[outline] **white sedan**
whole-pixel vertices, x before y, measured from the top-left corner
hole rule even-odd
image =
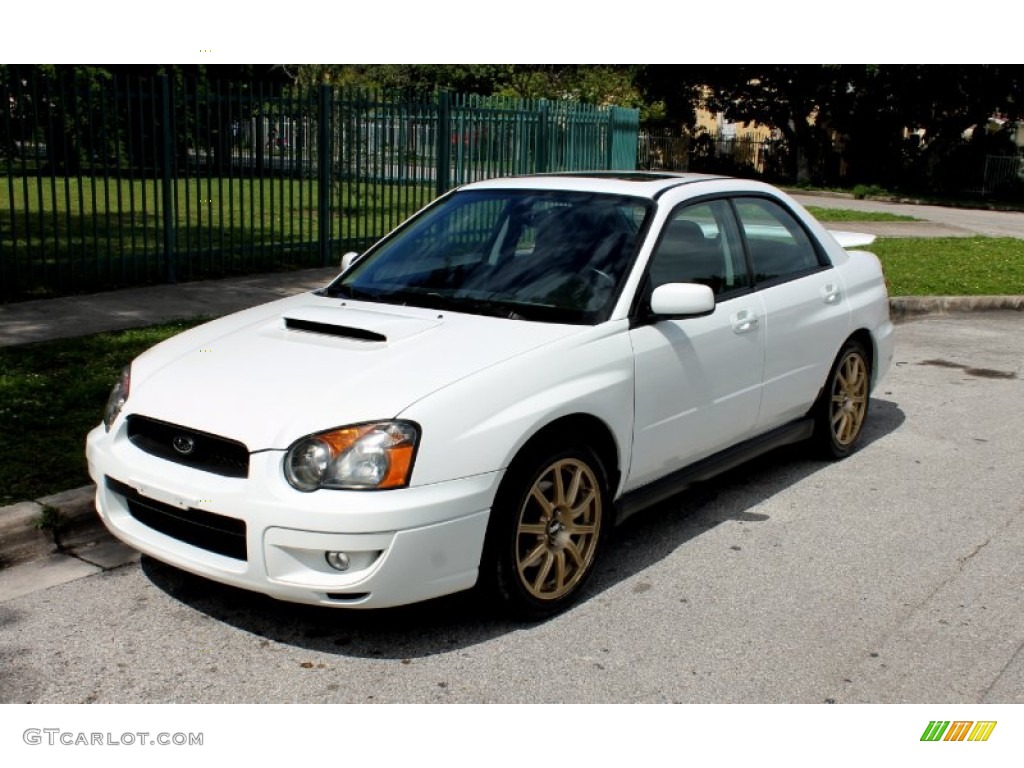
[[[99,514],[115,536],[155,558],[208,578],[296,602],[355,608],[396,606],[478,586],[518,617],[538,620],[579,598],[612,527],[629,515],[766,450],[807,439],[836,459],[854,451],[867,416],[870,392],[892,363],[893,341],[886,287],[877,258],[855,248],[871,238],[831,235],[797,203],[771,185],[695,174],[594,173],[508,178],[470,184],[440,198],[360,256],[346,254],[341,275],[326,288],[264,305],[193,328],[147,351],[126,368],[86,446]]]

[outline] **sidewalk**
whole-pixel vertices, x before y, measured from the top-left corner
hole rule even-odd
[[[220,316],[325,285],[338,274],[338,267],[255,275],[206,281],[152,286],[79,296],[37,300],[0,305],[0,347],[120,330],[199,316]]]
[[[197,282],[151,286],[78,296],[0,304],[0,347],[10,346],[133,328],[200,316],[217,317],[298,293],[322,287],[337,275],[338,269],[330,267],[298,271],[264,274]],[[894,320],[927,313],[1005,309],[1024,310],[1024,296],[976,296],[972,297],[896,297],[891,299],[890,306]],[[918,221],[913,236],[947,236],[946,228]],[[858,221],[854,229],[871,233],[880,226],[876,223]]]

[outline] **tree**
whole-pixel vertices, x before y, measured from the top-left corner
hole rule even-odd
[[[774,65],[699,65],[695,66],[649,67],[641,74],[646,94],[664,99],[669,113],[692,124],[698,105],[731,121],[764,125],[778,130],[786,140],[795,164],[792,172],[798,182],[820,181],[825,172],[824,162],[834,124],[834,115],[845,107],[848,98],[850,72],[842,66]]]
[[[282,65],[283,70],[291,76],[297,84],[306,85],[326,83],[343,86],[359,86],[385,89],[430,91],[446,88],[459,93],[508,96],[531,99],[575,100],[604,105],[639,107],[643,105],[642,95],[633,83],[635,67],[622,65],[470,65]]]
[[[1014,152],[1004,132],[987,130],[990,118],[999,113],[1010,125],[1022,114],[1018,96],[1022,83],[1022,68],[1018,66],[990,65],[903,65],[863,67],[853,97],[849,116],[842,126],[847,137],[846,156],[853,179],[893,185],[943,186],[941,165],[948,168],[957,164],[957,156],[980,165],[983,155],[995,151]],[[969,143],[964,140],[965,132],[971,136]],[[1006,147],[996,149],[1001,141]]]
[[[965,149],[963,133],[975,126],[983,128],[973,133],[976,154],[998,137],[983,129],[996,112],[1012,120],[1020,116],[1019,95],[1024,68],[1018,65],[658,65],[639,68],[636,83],[648,100],[662,99],[668,119],[692,126],[698,104],[737,122],[751,122],[777,129],[789,145],[793,159],[792,175],[800,182],[836,180],[840,158],[846,168],[846,179],[891,185],[916,180],[919,185],[932,182],[938,166]],[[913,131],[924,137],[919,141]]]

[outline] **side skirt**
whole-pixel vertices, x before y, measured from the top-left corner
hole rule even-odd
[[[634,514],[678,494],[694,484],[711,478],[736,467],[762,454],[780,447],[810,439],[814,430],[814,419],[805,417],[734,446],[621,496],[616,503],[616,526]]]

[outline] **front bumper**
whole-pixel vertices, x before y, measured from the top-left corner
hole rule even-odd
[[[109,435],[101,425],[88,434],[86,449],[90,475],[96,484],[96,508],[103,522],[117,538],[154,558],[207,578],[288,601],[322,605],[367,608],[397,606],[472,588],[476,581],[489,512],[502,473],[496,472],[425,486],[383,491],[335,491],[297,492],[285,482],[281,468],[283,450],[252,453],[248,478],[225,477],[159,459],[134,447],[117,425]],[[224,535],[205,536],[209,521],[229,523],[230,535],[237,538],[239,547],[220,547],[209,543]],[[329,550],[348,553],[351,565],[344,573],[328,566],[325,555]]]

